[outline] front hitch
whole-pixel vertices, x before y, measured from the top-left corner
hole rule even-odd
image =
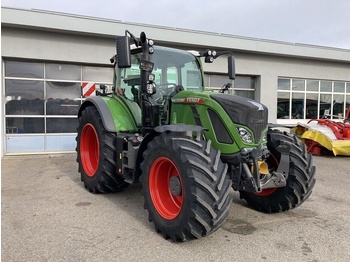
[[[250,191],[258,193],[265,189],[272,188],[282,187],[286,186],[286,179],[287,181],[290,166],[289,155],[291,148],[291,144],[287,142],[283,142],[275,149],[281,154],[279,164],[276,171],[269,172],[261,163],[260,159],[264,152],[262,149],[258,148],[253,149],[250,154],[252,161],[252,168],[250,169],[247,163],[242,163],[242,169],[244,177],[241,186],[244,191]],[[260,168],[263,166],[264,171],[262,172]],[[265,177],[262,179],[261,177],[262,173]]]

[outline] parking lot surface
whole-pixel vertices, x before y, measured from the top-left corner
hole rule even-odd
[[[247,207],[244,201],[240,200],[237,191],[230,209],[230,214],[226,222],[219,230],[208,236],[201,239],[182,243],[172,243],[155,232],[153,224],[148,222],[148,214],[143,208],[143,199],[140,194],[140,184],[133,184],[120,193],[94,195],[85,190],[78,174],[75,153],[62,155],[7,156],[2,160],[1,185],[2,192],[1,203],[1,251],[2,261],[165,261],[322,261],[350,261],[350,158],[317,156],[314,160],[317,170],[315,187],[311,196],[303,205],[290,211],[276,214],[266,214],[255,211]]]

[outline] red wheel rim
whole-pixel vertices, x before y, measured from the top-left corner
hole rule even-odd
[[[276,190],[278,188],[267,188],[269,189],[264,189],[260,192],[259,193],[255,193],[256,195],[261,196],[267,196],[273,194]],[[270,153],[269,159],[271,164],[272,164],[275,169],[277,169],[278,165],[278,162],[276,158],[271,154]]]
[[[99,162],[99,143],[98,136],[96,130],[93,125],[89,123],[84,126],[84,127],[82,131],[80,143],[80,152],[82,165],[87,176],[92,177],[94,176],[97,170]]]
[[[180,212],[183,204],[183,190],[181,178],[180,174],[174,163],[169,159],[165,157],[159,157],[153,163],[150,171],[149,182],[149,188],[151,196],[152,201],[159,215],[165,219],[170,220],[176,218]],[[170,180],[175,178],[179,183],[180,188],[179,190],[179,194],[175,195],[171,192],[170,184]]]
[[[260,192],[259,193],[255,193],[256,195],[261,196],[266,196],[270,195],[275,192],[276,188],[267,188],[269,189],[264,189]]]

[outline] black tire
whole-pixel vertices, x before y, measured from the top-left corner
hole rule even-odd
[[[140,180],[142,184],[141,193],[145,199],[144,208],[148,210],[150,223],[153,221],[156,231],[162,234],[165,239],[171,239],[175,242],[196,239],[208,235],[218,229],[226,220],[232,200],[232,184],[227,175],[227,166],[220,161],[220,153],[211,148],[211,143],[204,140],[199,140],[183,135],[172,133],[168,134],[162,133],[149,143],[143,155],[144,160],[141,165],[142,173]],[[171,194],[171,190],[178,191]]]
[[[124,180],[123,176],[117,174],[116,165],[116,134],[111,132],[106,131],[103,125],[102,120],[97,109],[93,106],[88,106],[83,110],[81,115],[79,118],[79,125],[77,131],[77,145],[76,149],[77,153],[77,160],[82,180],[86,189],[94,193],[107,193],[121,191],[129,185]]]
[[[276,149],[281,141],[286,141],[292,144],[290,155],[290,167],[286,186],[274,189],[266,189],[261,192],[256,194],[250,192],[240,191],[240,198],[246,200],[249,206],[259,211],[268,213],[272,213],[289,210],[302,204],[310,195],[315,184],[315,172],[316,168],[312,164],[312,156],[308,153],[305,145],[301,143],[299,139],[295,136],[275,130],[269,130],[267,137],[267,146],[270,152],[270,156],[267,162],[270,172],[277,169],[280,159],[280,154]]]

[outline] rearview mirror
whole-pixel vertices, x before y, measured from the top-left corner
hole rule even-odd
[[[117,64],[118,68],[127,68],[131,67],[131,57],[130,42],[130,38],[127,36],[118,36],[116,42],[116,46],[117,52],[116,56],[117,60]]]
[[[228,75],[230,79],[234,80],[235,78],[235,60],[233,56],[231,55],[229,56],[228,57]]]

